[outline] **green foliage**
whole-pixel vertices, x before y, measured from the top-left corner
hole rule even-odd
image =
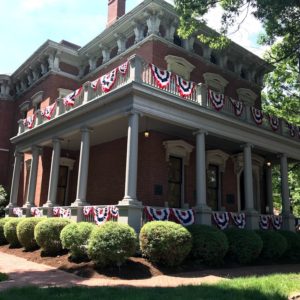
[[[257,230],[256,232],[261,238],[263,242],[263,247],[260,256],[264,259],[275,261],[281,257],[287,249],[287,242],[285,238],[282,235],[275,231],[261,230]]]
[[[133,228],[132,228],[126,224],[123,224],[115,222],[108,222],[100,226],[95,227],[91,234],[90,239],[88,245],[88,256],[94,263],[100,267],[104,267],[108,265],[115,265],[119,266],[123,264],[126,260],[130,256],[134,255],[136,248],[136,234]]]
[[[180,265],[184,260],[190,252],[192,245],[192,237],[188,230],[181,225],[177,224],[173,222],[165,221],[153,221],[145,224],[142,228],[140,234],[140,246],[143,256],[147,257],[152,262],[160,264],[169,266],[173,266]]]
[[[8,204],[9,200],[8,202],[8,196],[3,186],[1,184],[0,186],[0,218],[5,216],[5,209]]]
[[[192,236],[192,249],[190,254],[192,258],[204,263],[208,265],[215,266],[222,264],[224,256],[225,256],[228,250],[228,241],[226,235],[221,231],[212,227],[204,225],[194,225],[187,227]]]
[[[62,246],[60,238],[60,233],[64,227],[71,223],[70,219],[56,218],[49,218],[40,222],[35,226],[34,233],[34,237],[37,243],[42,249],[43,252],[48,255],[56,255],[60,253],[62,249]]]
[[[6,239],[12,248],[20,247],[21,246],[17,236],[17,225],[24,219],[22,218],[9,218],[9,219],[4,225],[4,235]]]
[[[73,259],[81,259],[87,257],[87,246],[90,235],[95,226],[94,224],[86,222],[82,222],[78,223],[72,223],[63,228],[61,232],[60,237],[62,244],[63,248],[70,250]]]
[[[35,240],[34,235],[34,230],[35,226],[41,221],[46,219],[44,218],[33,217],[31,218],[24,218],[17,226],[17,236],[20,243],[25,249],[25,250],[30,251],[38,248],[38,246]]]
[[[239,229],[233,228],[224,231],[228,239],[229,243],[229,247],[228,256],[235,261],[241,264],[248,264],[254,261],[260,254],[263,247],[263,242],[259,235],[257,235],[254,231],[243,229]]]
[[[4,281],[9,279],[8,275],[4,273],[0,273],[0,282]]]
[[[286,239],[287,243],[287,248],[284,254],[282,255],[286,258],[291,260],[300,262],[300,235],[297,233],[289,231],[282,231],[284,230],[278,232]]]
[[[0,245],[3,245],[8,243],[8,242],[5,237],[4,232],[4,226],[6,222],[7,222],[11,219],[13,219],[8,217],[6,218],[1,218],[0,221]]]

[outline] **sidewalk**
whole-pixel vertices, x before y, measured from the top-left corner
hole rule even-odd
[[[134,280],[92,278],[90,279],[77,276],[43,264],[38,264],[19,257],[0,252],[0,272],[5,273],[9,276],[9,281],[0,282],[0,291],[9,288],[33,285],[43,287],[55,286],[59,287],[82,286],[92,287],[101,286],[120,286],[143,287],[175,287],[181,285],[197,285],[205,283],[209,284],[218,282],[218,281],[230,278],[244,276],[255,275],[259,276],[268,274],[279,273],[300,273],[300,264],[277,265],[259,266],[250,266],[228,269],[209,269],[202,271],[189,273],[177,274],[173,276],[161,275],[146,279]]]

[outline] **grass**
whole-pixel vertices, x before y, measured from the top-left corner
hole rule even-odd
[[[0,282],[3,281],[7,280],[8,279],[8,275],[4,273],[1,273],[0,271]]]
[[[35,300],[46,300],[50,299],[65,300],[69,299],[76,300],[86,300],[90,299],[97,300],[115,299],[122,300],[135,300],[170,299],[175,300],[179,299],[216,300],[223,300],[227,299],[234,300],[236,299],[241,300],[265,300],[269,299],[276,300],[286,300],[288,295],[293,292],[300,291],[300,274],[281,274],[258,277],[249,277],[239,278],[221,282],[217,284],[211,285],[190,286],[174,288],[140,288],[118,287],[109,287],[87,288],[80,287],[68,288],[38,288],[34,287],[16,288],[1,292],[0,296],[0,300],[12,299],[17,300],[22,300],[26,299]]]

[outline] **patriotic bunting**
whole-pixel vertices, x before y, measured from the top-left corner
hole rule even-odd
[[[230,215],[234,223],[237,227],[241,229],[245,228],[246,222],[245,213],[232,213],[231,211]]]
[[[110,219],[117,220],[119,216],[119,209],[115,206],[109,206],[110,214]]]
[[[176,222],[179,223],[184,226],[188,226],[194,224],[195,220],[194,212],[192,209],[184,210],[177,209],[173,208],[172,210],[171,208],[172,213],[175,218]]]
[[[83,212],[84,216],[94,215],[94,207],[92,206],[84,206],[83,208]]]
[[[144,209],[146,216],[149,222],[150,221],[165,221],[169,220],[170,214],[170,210],[169,208],[157,209],[156,209],[152,207],[146,206]]]
[[[222,230],[226,229],[229,223],[229,216],[228,212],[212,212],[213,218],[217,226]]]
[[[167,87],[170,83],[171,79],[171,72],[170,72],[166,70],[162,70],[157,67],[153,64],[148,65],[150,66],[152,73],[153,76],[158,86],[163,89]]]
[[[83,208],[83,212],[84,216],[88,217],[89,215],[94,216],[94,220],[97,225],[101,224],[107,221],[112,220],[116,221],[118,219],[119,215],[119,209],[115,206],[108,206],[100,208],[99,208],[92,206],[84,206]]]
[[[279,230],[281,229],[282,221],[282,216],[272,215],[271,218],[272,225],[275,230]]]
[[[66,96],[63,98],[63,102],[65,106],[73,106],[75,102],[75,100],[81,93],[83,89],[81,86],[80,88],[79,88]]]
[[[277,131],[279,128],[279,123],[280,125],[278,117],[275,116],[269,115],[269,122],[271,127],[273,131]]]
[[[43,216],[43,211],[39,209],[36,207],[31,207],[30,212],[31,210],[31,215],[35,217],[39,217]]]
[[[212,104],[214,108],[218,111],[222,109],[225,103],[225,99],[224,94],[215,92],[215,91],[209,89],[208,92],[208,97]]]
[[[176,83],[179,94],[183,97],[189,97],[192,93],[194,89],[195,85],[195,83],[191,81],[186,81],[182,78],[180,76],[176,75]]]
[[[286,122],[287,126],[289,130],[290,135],[291,137],[295,137],[296,135],[296,130],[295,126],[290,123]]]
[[[52,103],[54,104],[48,106],[42,110],[41,111],[41,115],[45,118],[49,120],[50,120],[52,116],[54,113],[56,106],[56,102]]]
[[[90,82],[91,86],[95,92],[97,90],[100,83],[100,79],[102,78],[98,78],[94,80],[95,81]]]
[[[36,117],[34,113],[33,115],[29,116],[25,119],[23,121],[24,126],[28,128],[29,129],[33,128],[34,127],[35,119]]]
[[[13,210],[13,215],[15,215],[17,217],[22,217],[23,216],[23,212],[22,208],[18,207],[14,207]]]
[[[127,74],[128,68],[128,61],[126,61],[126,62],[119,66],[118,69],[119,73],[123,76],[125,76]]]
[[[239,117],[242,113],[244,108],[244,103],[241,101],[236,100],[230,97],[229,98],[231,103],[234,109],[235,115]]]
[[[270,216],[268,215],[260,215],[260,220],[259,225],[261,229],[265,230],[269,229],[269,224]]]
[[[107,207],[103,207],[105,208],[95,208],[94,211],[94,220],[97,225],[100,225],[104,223],[109,220],[109,208]]]
[[[67,209],[60,207],[53,207],[53,216],[55,217],[66,218],[70,218],[71,216],[71,209],[69,208],[65,208]]]
[[[263,121],[263,112],[260,110],[254,107],[251,107],[252,116],[254,120],[257,125],[261,125]]]
[[[110,72],[106,74],[101,77],[100,78],[101,85],[102,91],[106,93],[110,91],[112,88],[116,80],[117,76],[117,69],[115,68]]]

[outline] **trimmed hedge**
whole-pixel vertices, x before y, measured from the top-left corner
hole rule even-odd
[[[0,245],[4,245],[9,243],[8,242],[5,237],[4,232],[4,226],[6,222],[7,222],[11,219],[12,219],[11,217],[7,217],[5,218],[1,218],[0,221]]]
[[[225,234],[221,231],[215,228],[209,226],[203,225],[194,225],[187,227],[192,236],[192,249],[190,254],[192,258],[211,266],[216,266],[221,265],[229,247],[227,238]]]
[[[34,229],[37,224],[43,220],[45,220],[45,218],[33,217],[29,218],[26,218],[21,221],[17,226],[17,236],[20,243],[27,251],[30,251],[38,248],[38,246],[34,237]]]
[[[115,265],[120,266],[125,262],[127,258],[135,254],[136,248],[136,241],[137,237],[135,232],[133,228],[128,225],[115,222],[108,222],[98,227],[95,227],[91,234],[90,239],[88,245],[88,256],[96,265],[100,267],[104,267],[108,265]]]
[[[23,220],[25,220],[22,218],[10,218],[4,225],[4,234],[6,239],[10,245],[10,247],[15,248],[20,247],[21,245],[18,239],[17,234],[17,225]]]
[[[51,255],[51,256],[59,254],[62,250],[62,246],[60,238],[60,233],[64,227],[71,223],[70,219],[56,218],[49,218],[42,221],[37,224],[34,230],[34,237],[38,245],[41,247],[44,254]]]
[[[60,234],[60,238],[62,243],[63,248],[70,250],[73,259],[81,259],[87,257],[87,246],[90,235],[95,226],[94,224],[86,222],[82,222],[78,223],[72,223],[63,228]]]
[[[232,228],[224,231],[228,239],[229,245],[228,256],[235,261],[241,264],[248,264],[254,261],[260,254],[263,246],[263,242],[259,235],[254,232],[250,230]]]
[[[140,234],[140,246],[142,255],[146,257],[151,261],[158,264],[169,266],[173,266],[180,265],[188,255],[192,247],[192,237],[190,233],[186,228],[181,225],[168,221],[153,221],[145,224],[142,228]]]
[[[275,231],[261,230],[257,230],[256,232],[261,238],[263,242],[263,247],[260,256],[261,258],[269,260],[278,260],[284,253],[287,249],[288,246],[285,238],[277,232]]]
[[[285,258],[295,261],[300,261],[300,235],[297,233],[291,231],[287,231],[281,230],[277,232],[284,237],[286,239],[287,243],[287,248],[283,255]]]

